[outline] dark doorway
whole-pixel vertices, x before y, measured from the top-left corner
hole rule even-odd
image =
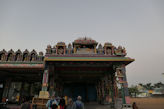
[[[96,101],[97,97],[96,89],[94,84],[85,84],[79,83],[75,83],[73,84],[65,84],[64,87],[64,95],[65,95],[72,98],[74,101],[77,99],[77,96],[81,96],[82,97],[82,101],[86,102],[95,101]]]

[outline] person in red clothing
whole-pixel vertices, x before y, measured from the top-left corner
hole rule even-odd
[[[63,96],[60,100],[59,105],[60,105],[60,109],[65,109],[65,100]]]

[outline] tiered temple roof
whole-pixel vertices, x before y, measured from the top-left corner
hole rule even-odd
[[[71,44],[70,42],[68,45],[68,46],[63,42],[59,42],[55,45],[52,48],[51,45],[48,45],[46,49],[46,55],[44,56],[51,56],[49,55],[58,56],[68,56],[66,55],[72,56],[72,57],[76,55],[76,56],[79,55],[83,56],[84,54],[90,56],[98,56],[115,57],[124,57],[126,56],[126,52],[125,48],[121,46],[115,47],[112,43],[106,42],[103,46],[94,40],[90,38],[84,37],[85,38],[80,38],[76,40]],[[12,49],[7,52],[4,48],[1,52],[0,50],[0,61],[3,62],[5,61],[10,62],[41,62],[45,59],[44,58],[43,52],[39,52],[39,54],[34,50],[30,51],[30,53],[27,49],[23,51],[22,52],[19,48],[17,51],[13,51]],[[98,48],[97,46],[98,44]]]
[[[26,49],[25,51],[21,51],[19,48],[18,50],[14,52],[12,49],[7,52],[4,48],[1,52],[0,50],[0,61],[6,61],[11,62],[15,61],[20,62],[36,62],[36,61],[40,62],[44,60],[43,52],[39,52],[39,54],[37,54],[37,53],[34,49],[30,52]]]

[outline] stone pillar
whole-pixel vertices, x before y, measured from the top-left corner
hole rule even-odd
[[[130,104],[130,99],[128,89],[128,85],[126,75],[126,70],[125,65],[120,66],[122,67],[116,69],[118,78],[119,78],[119,82],[121,83],[122,91],[123,104]]]
[[[47,91],[48,83],[48,78],[49,74],[48,70],[44,70],[42,82],[42,91]]]
[[[123,81],[125,81],[123,84],[124,93],[125,97],[126,104],[130,104],[130,99],[129,95],[128,86],[126,74],[126,70],[125,65],[123,65],[122,70],[122,72],[124,75]]]
[[[45,65],[45,69],[43,74],[42,85],[42,89],[39,94],[39,98],[48,98],[49,96],[49,92],[47,91],[48,87],[48,81],[49,75],[49,71],[47,67],[47,65]]]

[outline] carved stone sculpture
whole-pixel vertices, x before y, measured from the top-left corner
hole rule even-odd
[[[52,49],[52,54],[55,54],[56,53],[56,49],[55,45]]]
[[[8,61],[12,61],[13,59],[13,54],[11,53],[9,54],[8,55]]]
[[[64,54],[64,49],[62,48],[58,48],[58,54]]]
[[[28,54],[24,54],[23,59],[24,57],[24,61],[28,61]]]
[[[31,61],[35,61],[36,59],[36,58],[35,54],[32,54],[31,57]]]
[[[72,45],[69,43],[67,51],[68,51],[68,54],[72,54]]]
[[[101,44],[99,44],[98,49],[98,54],[103,54],[103,48]]]
[[[124,47],[122,49],[122,46],[120,46],[116,49],[115,50],[115,54],[119,56],[125,56],[126,55],[126,51]]]
[[[4,53],[2,53],[1,56],[1,61],[6,61],[6,57]]]
[[[107,48],[106,51],[107,56],[108,55],[112,55],[112,51],[111,48]]]
[[[46,50],[46,54],[51,54],[52,53],[51,50],[52,50],[51,45],[48,45]]]
[[[17,55],[16,53],[16,61],[21,61],[21,56],[19,52]]]
[[[39,52],[38,61],[43,61],[44,58],[43,53],[44,52]]]

